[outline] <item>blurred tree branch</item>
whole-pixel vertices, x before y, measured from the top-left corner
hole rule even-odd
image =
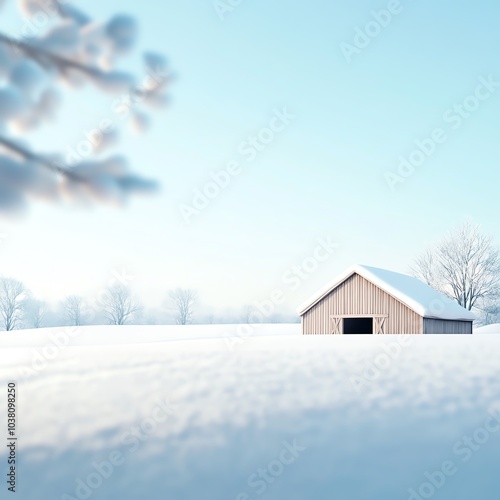
[[[165,89],[170,80],[166,67],[166,60],[160,55],[149,52],[143,54],[147,75],[147,84],[139,85],[133,75],[114,69],[117,59],[128,52],[134,44],[137,33],[136,21],[132,17],[121,14],[114,16],[106,23],[95,22],[73,5],[52,0],[48,3],[41,0],[19,0],[25,19],[45,12],[50,8],[51,18],[35,35],[26,40],[0,32],[0,212],[8,213],[25,209],[28,197],[38,197],[54,201],[64,198],[75,201],[106,201],[123,202],[132,193],[152,191],[157,183],[130,172],[127,163],[122,157],[88,158],[78,156],[79,160],[76,164],[69,164],[58,151],[54,154],[36,153],[25,141],[25,135],[52,117],[60,102],[58,88],[62,82],[71,87],[78,87],[91,82],[100,90],[121,95],[122,105],[135,131],[143,131],[147,126],[147,116],[136,108],[145,105],[156,108],[166,101]],[[100,155],[105,148],[113,145],[117,130],[112,133],[101,134],[98,144],[91,143],[90,151],[86,156]],[[15,135],[23,135],[23,141],[18,141]],[[40,172],[42,166],[46,173]]]

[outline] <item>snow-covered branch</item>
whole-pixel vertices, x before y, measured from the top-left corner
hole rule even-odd
[[[91,153],[97,156],[68,164],[61,152],[39,153],[29,145],[26,134],[54,119],[61,102],[60,87],[78,88],[89,83],[99,90],[120,96],[130,118],[130,124],[137,132],[146,128],[148,117],[140,108],[144,106],[157,107],[166,101],[166,88],[169,81],[165,58],[154,53],[145,53],[143,57],[146,75],[141,82],[130,73],[117,70],[117,60],[131,50],[137,37],[137,24],[134,18],[120,13],[106,23],[93,22],[90,17],[66,1],[18,0],[22,15],[27,19],[43,13],[48,21],[36,34],[28,38],[0,32],[0,214],[24,210],[30,198],[38,196],[50,201],[65,199],[88,202],[92,201],[123,202],[131,193],[151,191],[156,188],[156,183],[131,172],[125,160],[119,156],[103,158],[101,154],[105,148],[114,144],[117,134],[116,129],[92,148]]]

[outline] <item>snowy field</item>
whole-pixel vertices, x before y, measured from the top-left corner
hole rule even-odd
[[[77,330],[57,329],[0,334],[0,437],[5,442],[6,424],[5,397],[8,380],[18,381],[18,493],[11,497],[26,500],[84,499],[262,500],[417,500],[421,498],[498,500],[500,488],[500,336],[300,336],[300,325],[258,325],[248,338],[235,337],[238,326],[212,325],[201,327],[90,327]],[[0,447],[0,475],[6,478],[7,449]],[[0,498],[9,498],[4,478],[0,487]]]

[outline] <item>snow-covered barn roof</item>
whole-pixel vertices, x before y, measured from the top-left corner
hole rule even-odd
[[[397,299],[422,317],[449,320],[473,321],[475,317],[473,313],[462,307],[457,303],[416,278],[409,275],[363,265],[354,265],[342,273],[324,287],[310,299],[299,307],[298,312],[301,316],[332,291],[355,273],[369,281]]]

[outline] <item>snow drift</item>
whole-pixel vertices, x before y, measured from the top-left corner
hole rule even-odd
[[[500,334],[500,324],[491,324],[485,326],[474,329],[474,334]]]
[[[231,337],[230,328],[217,339],[214,334],[224,326],[177,328],[177,334],[212,337],[176,341],[158,327],[89,328],[57,350],[49,334],[55,331],[0,333],[0,387],[6,388],[7,380],[18,380],[20,453],[18,499],[31,500],[88,498],[99,500],[148,498],[184,500],[201,499],[391,500],[424,498],[497,500],[500,457],[500,338],[493,336],[312,336],[286,335]],[[263,325],[259,333],[276,333],[282,325]],[[0,451],[0,470],[5,474],[6,454]],[[6,422],[5,405],[1,404],[0,423]]]

